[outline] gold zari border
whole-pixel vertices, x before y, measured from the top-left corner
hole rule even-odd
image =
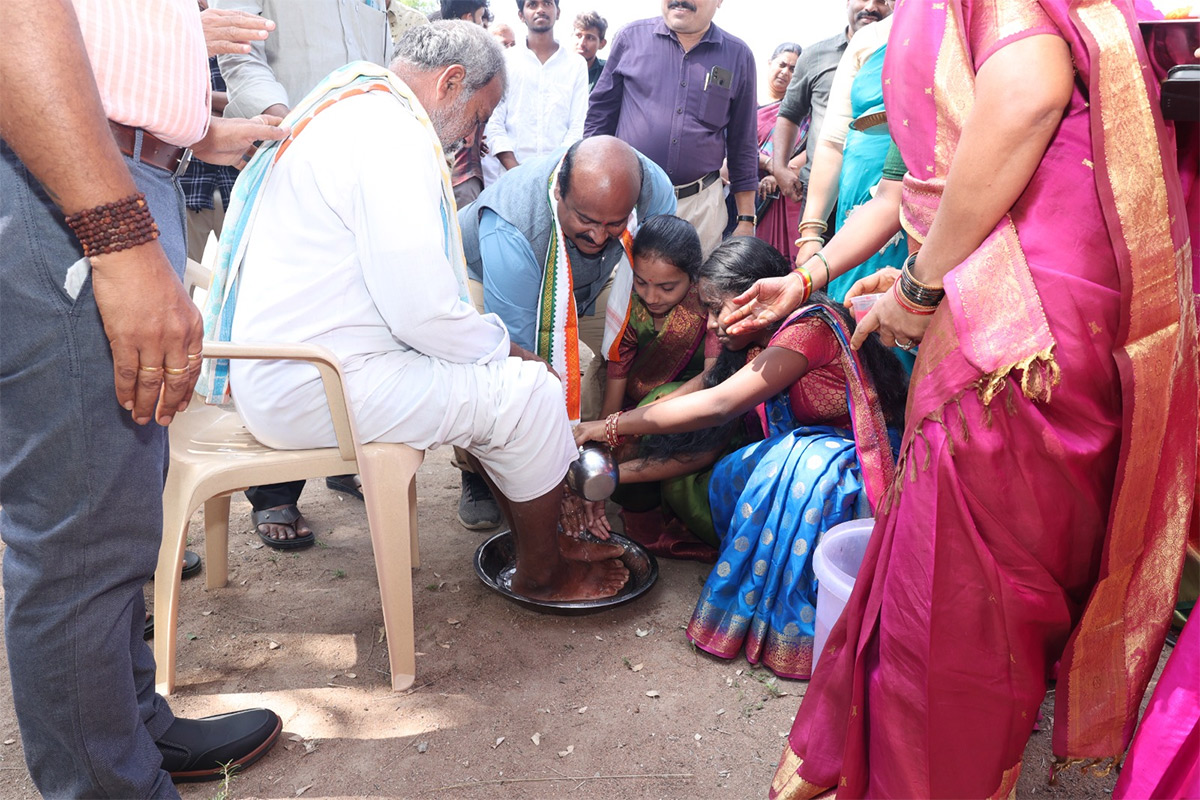
[[[1187,528],[1187,502],[1178,500],[1192,488],[1189,474],[1165,456],[1164,449],[1176,450],[1168,435],[1175,394],[1194,386],[1195,356],[1185,344],[1196,337],[1190,303],[1181,301],[1164,172],[1155,119],[1126,17],[1111,0],[1082,0],[1073,9],[1082,30],[1094,40],[1092,108],[1099,106],[1101,129],[1092,128],[1105,163],[1102,188],[1111,190],[1117,219],[1113,237],[1120,263],[1128,258],[1126,321],[1129,329],[1116,353],[1126,387],[1124,439],[1106,546],[1106,570],[1086,608],[1069,655],[1067,682],[1066,756],[1073,762],[1082,756],[1091,762],[1123,752],[1149,672],[1174,595],[1167,583],[1177,577]]]

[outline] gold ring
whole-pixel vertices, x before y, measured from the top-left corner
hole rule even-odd
[[[175,368],[163,367],[165,372],[170,375],[183,375],[189,372],[189,368]]]
[[[159,372],[163,369],[160,367],[144,365],[140,365],[139,368],[140,371],[148,372],[152,373]]]
[[[196,353],[192,354],[190,353],[185,356],[190,361],[199,360],[203,358],[203,353]]]

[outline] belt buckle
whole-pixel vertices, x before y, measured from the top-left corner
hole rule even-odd
[[[178,179],[186,172],[192,161],[193,153],[191,148],[185,148],[175,169],[172,175],[172,179]]]

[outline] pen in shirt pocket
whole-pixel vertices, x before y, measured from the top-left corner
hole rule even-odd
[[[711,72],[707,73],[706,72],[704,86],[702,91],[707,91],[711,77],[712,77]]]

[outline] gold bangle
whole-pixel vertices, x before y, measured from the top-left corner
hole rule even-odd
[[[824,266],[827,273],[825,287],[827,288],[832,279],[831,274],[831,270],[827,259],[823,252],[819,251],[814,254],[814,257],[820,259]]]
[[[799,230],[803,230],[803,228],[811,226],[818,226],[823,231],[828,230],[828,225],[826,221],[818,219],[809,219],[800,221],[798,228]]]
[[[926,284],[915,278],[911,270],[915,264],[919,250],[908,256],[903,265],[903,270],[907,273],[908,277],[917,288],[931,292],[944,291],[944,286],[934,286]]]

